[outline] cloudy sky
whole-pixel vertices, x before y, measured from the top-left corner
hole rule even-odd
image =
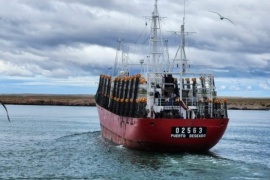
[[[139,45],[145,43],[141,38],[147,33],[147,21],[144,16],[150,16],[154,6],[154,0],[38,0],[0,0],[0,94],[9,93],[40,93],[63,94],[94,94],[97,88],[98,77],[100,73],[107,73],[114,63],[118,39],[120,38],[127,42]],[[219,96],[270,97],[270,25],[268,21],[270,5],[270,0],[228,0],[224,1],[208,0],[186,0],[186,30],[195,33],[187,37],[186,52],[191,63],[210,64],[214,67],[216,86]],[[184,11],[183,0],[159,0],[158,3],[160,16],[167,17],[162,20],[163,36],[169,40],[170,53],[175,50],[177,41],[169,32],[178,30],[182,21]],[[215,11],[232,20],[234,24],[227,20],[220,20],[218,15],[210,11]],[[138,58],[135,54],[133,50],[133,57]]]

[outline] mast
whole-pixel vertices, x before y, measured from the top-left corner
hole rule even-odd
[[[116,42],[118,43],[118,47],[116,53],[114,66],[112,76],[116,76],[117,75],[118,63],[118,57],[119,53],[121,50],[121,46],[122,40],[120,39]]]
[[[154,101],[153,94],[150,92],[155,92],[157,83],[161,80],[161,76],[158,74],[162,72],[162,68],[166,70],[166,66],[164,66],[164,54],[163,41],[160,22],[161,19],[159,15],[158,8],[158,0],[155,0],[154,11],[152,12],[152,16],[148,19],[151,19],[151,29],[149,41],[149,54],[147,64],[147,83],[147,108],[153,110]],[[150,116],[150,114],[147,115]]]
[[[180,57],[181,61],[181,69],[182,73],[185,73],[186,72],[186,68],[188,64],[187,62],[185,50],[185,35],[187,35],[190,33],[185,33],[185,0],[184,1],[184,11],[183,24],[181,26],[181,53]]]
[[[188,67],[188,61],[186,57],[185,48],[185,36],[190,34],[194,32],[185,32],[185,0],[184,1],[184,12],[183,23],[180,28],[180,35],[179,32],[173,32],[173,34],[178,35],[180,38],[180,42],[181,42],[179,47],[178,47],[177,51],[173,60],[173,65],[174,63],[175,65],[176,61],[180,62],[180,67],[181,75],[183,75]],[[178,57],[179,55],[179,50],[180,52],[180,57]],[[173,67],[171,67],[170,70],[172,70]],[[177,62],[177,67],[178,67],[178,63]]]
[[[148,72],[161,72],[161,68],[163,63],[164,56],[163,58],[163,42],[162,38],[160,22],[160,18],[157,5],[158,1],[159,0],[155,0],[154,10],[152,13],[151,22],[152,20],[151,26],[150,41],[149,39],[150,53],[151,57],[149,60],[152,62],[148,62],[147,68]]]
[[[118,47],[116,53],[114,66],[112,76],[116,76],[119,75],[120,72],[127,74],[128,72],[127,65],[128,57],[125,53],[123,49],[124,48],[123,45],[123,41],[124,40],[120,39],[116,42],[118,43]]]
[[[183,18],[183,25],[181,25],[181,48],[180,57],[181,67],[181,71],[183,74],[187,71],[186,70],[188,64],[187,62],[188,60],[186,59],[185,46],[185,22],[184,23],[185,18]]]
[[[181,42],[179,47],[178,48],[172,63],[173,65],[177,64],[177,68],[180,68],[180,79],[179,78],[180,84],[180,88],[184,87],[183,86],[182,82],[182,78],[189,68],[188,61],[186,57],[185,46],[185,36],[194,33],[192,32],[185,32],[185,0],[184,1],[184,10],[183,23],[180,27],[180,35],[179,32],[173,32],[173,34],[178,35],[180,38],[180,42]],[[180,97],[182,100],[182,90],[180,90]],[[170,67],[171,72],[172,70],[175,67]],[[180,53],[180,58],[179,56]],[[180,64],[180,67],[179,66]]]

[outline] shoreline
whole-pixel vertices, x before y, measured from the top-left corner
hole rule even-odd
[[[64,106],[94,106],[96,105],[94,95],[86,95],[88,94],[82,95],[75,95],[77,94],[71,95],[49,94],[1,94],[0,97],[0,101],[5,104],[8,105],[41,105]],[[221,97],[227,99],[227,106],[229,110],[270,110],[270,98],[255,98],[233,97]]]
[[[10,105],[43,105],[62,106],[95,106],[95,100],[94,95],[68,95],[48,94],[4,94],[0,95],[0,100],[3,104]]]

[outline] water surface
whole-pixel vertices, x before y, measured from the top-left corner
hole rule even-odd
[[[228,128],[220,142],[206,154],[195,154],[183,153],[179,154],[155,153],[136,151],[127,149],[121,146],[117,146],[109,142],[104,140],[101,136],[96,107],[43,106],[29,106],[7,105],[11,119],[11,124],[7,121],[4,110],[0,110],[0,178],[64,178],[71,179],[78,178],[101,179],[268,179],[270,176],[270,144],[269,140],[270,132],[270,111],[229,111],[230,121]]]

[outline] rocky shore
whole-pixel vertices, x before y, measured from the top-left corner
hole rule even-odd
[[[0,101],[5,104],[22,105],[46,105],[69,106],[95,106],[95,100],[94,95],[49,95],[27,94],[14,94],[6,95],[8,94],[3,94],[1,95],[0,96]],[[225,97],[227,100],[228,109],[239,110],[270,110],[270,98],[253,98],[231,97]]]

